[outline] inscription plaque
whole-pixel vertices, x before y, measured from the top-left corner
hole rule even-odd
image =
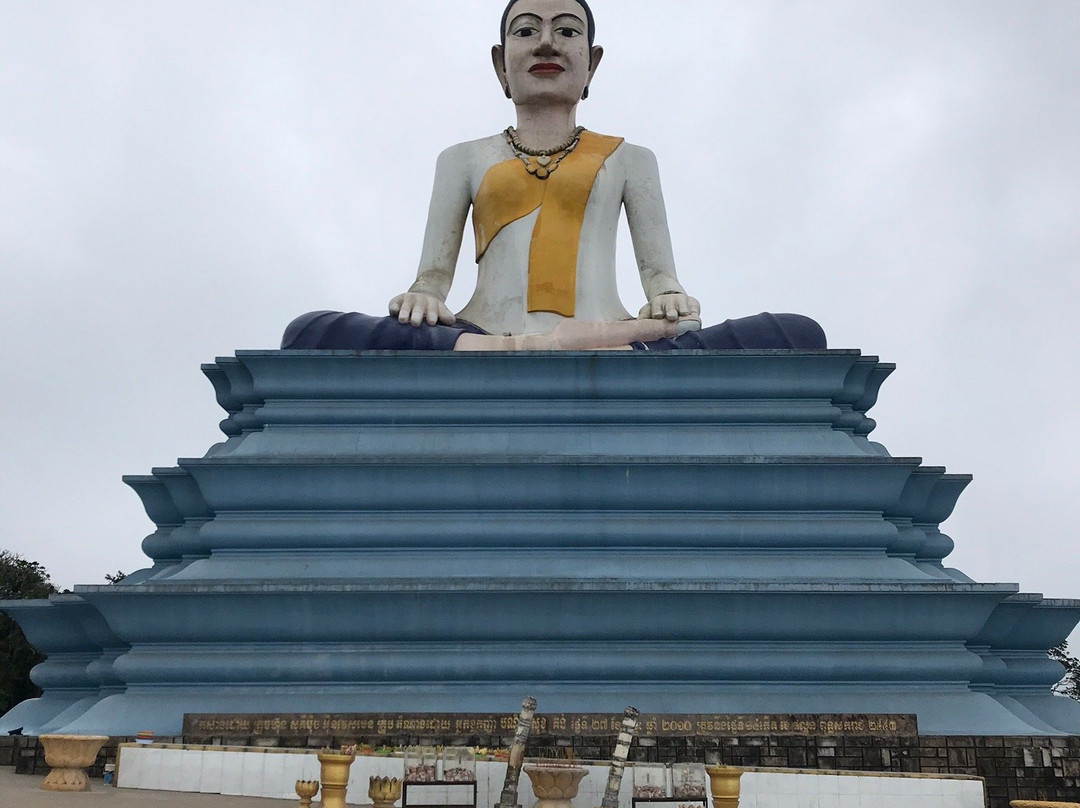
[[[186,714],[182,730],[185,736],[266,736],[283,738],[317,736],[355,737],[400,735],[489,736],[513,736],[517,723],[518,714],[402,713],[363,713],[359,714]],[[911,737],[919,735],[916,715],[885,714],[641,714],[638,721],[638,732],[643,737],[788,736],[862,736]],[[580,713],[550,713],[534,715],[532,735],[561,737],[617,735],[622,721],[622,714]]]

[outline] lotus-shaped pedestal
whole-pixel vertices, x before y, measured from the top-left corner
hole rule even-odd
[[[102,746],[109,738],[104,736],[60,735],[41,735],[40,740],[44,748],[46,763],[53,769],[45,778],[40,787],[45,790],[56,791],[86,791],[89,787],[89,781],[85,769],[93,765]]]
[[[297,795],[300,799],[299,804],[300,808],[309,808],[320,787],[319,781],[296,780],[295,790]]]
[[[572,799],[577,796],[579,784],[588,772],[584,767],[533,764],[524,766],[524,770],[530,779],[534,793],[537,798],[536,808],[573,808]]]
[[[402,780],[395,778],[372,776],[369,780],[369,787],[368,796],[372,801],[374,808],[391,808],[402,795]]]

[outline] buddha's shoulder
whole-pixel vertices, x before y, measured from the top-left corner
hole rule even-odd
[[[654,154],[649,148],[627,141],[622,138],[613,138],[612,136],[600,135],[600,137],[607,138],[620,141],[618,147],[614,150],[613,155],[632,163],[647,162],[655,162],[656,159]]]
[[[460,143],[447,147],[440,155],[440,160],[445,159],[460,162],[467,162],[484,161],[494,156],[502,155],[507,149],[505,137],[501,133],[496,135]]]

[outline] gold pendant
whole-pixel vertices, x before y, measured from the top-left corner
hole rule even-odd
[[[550,176],[552,170],[547,167],[551,162],[550,158],[539,157],[541,158],[530,158],[527,167],[527,172],[541,180],[546,179]]]

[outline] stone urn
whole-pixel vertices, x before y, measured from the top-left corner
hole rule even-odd
[[[346,754],[334,753],[327,750],[317,755],[321,768],[321,772],[322,808],[346,808],[345,800],[351,766],[355,758],[355,754]]]
[[[710,779],[710,787],[714,808],[738,808],[740,799],[742,769],[720,765],[706,766],[706,771]]]
[[[402,790],[402,781],[398,778],[371,776],[369,780],[368,798],[372,800],[373,808],[393,808],[394,804],[401,798]]]
[[[586,768],[564,765],[554,765],[532,764],[523,767],[531,782],[534,793],[537,799],[536,808],[573,808],[572,799],[577,796],[580,782],[588,772]]]
[[[89,781],[85,770],[94,763],[103,744],[109,739],[105,736],[63,735],[41,735],[40,740],[44,748],[46,763],[52,768],[39,787],[45,790],[75,792],[89,790]]]

